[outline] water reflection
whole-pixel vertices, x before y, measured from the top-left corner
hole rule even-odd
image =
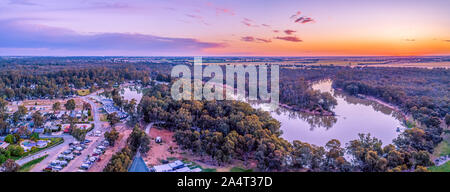
[[[311,88],[325,92],[330,92],[337,101],[337,105],[333,110],[337,116],[323,116],[313,115],[306,113],[293,111],[285,108],[280,108],[275,111],[271,111],[271,115],[276,119],[281,122],[281,128],[283,132],[282,137],[289,141],[298,140],[322,146],[331,139],[338,139],[342,143],[346,143],[357,138],[357,133],[369,133],[378,138],[385,144],[389,144],[398,134],[397,127],[403,128],[401,121],[401,115],[389,107],[381,104],[377,102],[348,95],[332,89],[332,80],[326,80],[314,84]],[[257,104],[251,104],[256,108],[268,109],[262,105]]]
[[[143,95],[142,88],[139,86],[129,86],[122,88],[120,91],[121,96],[126,100],[130,101],[129,102],[133,99],[135,99],[137,104],[140,102]]]
[[[315,128],[319,128],[322,127],[326,129],[330,129],[337,121],[337,118],[334,116],[322,116],[307,114],[309,113],[300,112],[289,110],[285,108],[278,108],[275,112],[272,112],[277,114],[278,115],[284,115],[288,117],[290,118],[288,119],[300,119],[306,122],[310,125],[310,129],[312,132]]]

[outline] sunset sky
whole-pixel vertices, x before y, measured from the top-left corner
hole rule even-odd
[[[375,1],[357,0],[266,0],[137,0],[0,0],[0,55],[47,55],[52,56],[95,55],[142,56],[190,56],[194,55],[209,56],[325,56],[379,55],[396,56],[419,55],[450,55],[450,0],[379,0]]]

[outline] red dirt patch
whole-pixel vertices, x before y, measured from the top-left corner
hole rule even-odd
[[[153,165],[157,165],[161,164],[161,160],[165,160],[168,158],[174,158],[181,159],[181,155],[179,152],[179,147],[173,138],[174,133],[170,131],[153,127],[150,130],[151,143],[150,145],[151,149],[150,150],[144,158],[144,160],[147,164],[148,165],[152,166]],[[162,143],[156,143],[155,140],[156,137],[161,137],[162,139]]]

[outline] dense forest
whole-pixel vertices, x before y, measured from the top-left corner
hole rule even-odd
[[[276,170],[283,171],[294,169],[304,169],[312,171],[403,171],[408,170],[425,171],[427,166],[431,165],[430,154],[427,150],[415,147],[424,141],[425,134],[418,134],[416,128],[406,132],[396,140],[395,145],[388,145],[383,147],[381,141],[368,135],[359,134],[359,139],[353,140],[343,147],[338,140],[330,140],[325,147],[317,146],[299,141],[290,143],[280,137],[280,124],[266,112],[254,109],[247,103],[236,101],[175,101],[170,98],[168,85],[157,85],[147,92],[138,107],[138,112],[146,122],[156,122],[160,126],[175,132],[174,138],[182,147],[202,156],[207,155],[214,159],[218,165],[230,163],[234,160],[241,160],[246,163],[255,159],[258,163],[258,168],[263,171],[272,171]],[[343,155],[350,155],[353,161],[348,161]]]
[[[337,88],[340,88],[349,93],[355,95],[361,94],[375,97],[381,100],[399,107],[404,112],[413,116],[413,118],[423,125],[420,130],[407,130],[411,133],[406,132],[399,138],[395,141],[400,145],[404,147],[409,146],[408,137],[412,134],[423,134],[425,139],[413,148],[415,148],[432,152],[434,147],[442,140],[443,127],[443,119],[450,114],[450,70],[446,69],[431,69],[409,68],[363,68],[359,69],[346,69],[340,70],[337,74],[333,85]]]
[[[150,150],[149,146],[150,142],[150,139],[144,131],[139,128],[139,126],[135,126],[132,132],[127,140],[127,145],[118,152],[112,156],[106,167],[104,168],[103,172],[127,172],[129,167],[131,164],[135,155],[138,151],[142,154],[146,153]],[[118,133],[115,132],[115,129],[109,132],[105,132],[105,136],[110,135],[117,135],[112,138],[108,136],[107,138],[109,142],[113,144],[118,137]]]
[[[80,58],[79,59],[73,58],[33,57],[31,58],[25,58],[4,60],[0,59],[0,95],[7,100],[19,100],[35,98],[59,98],[76,94],[76,89],[91,89],[91,92],[96,89],[101,88],[110,88],[122,82],[139,80],[144,84],[148,84],[151,79],[155,79],[168,80],[157,74],[168,74],[172,65],[156,64],[146,62],[125,64],[116,62],[112,59]]]

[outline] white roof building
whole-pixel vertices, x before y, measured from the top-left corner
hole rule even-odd
[[[155,171],[156,172],[171,172],[173,171],[172,166],[171,168],[168,164],[164,164],[162,165],[158,165],[153,167],[153,168]]]
[[[182,167],[184,168],[176,169],[175,172],[191,172],[191,169],[187,167]]]

